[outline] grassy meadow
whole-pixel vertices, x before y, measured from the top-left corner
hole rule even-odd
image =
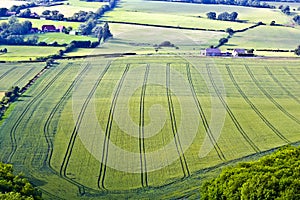
[[[162,198],[172,198],[187,197],[185,193],[200,195],[195,189],[201,184],[194,178],[200,176],[201,170],[217,165],[221,165],[252,154],[257,155],[266,150],[283,145],[299,141],[299,113],[295,108],[299,103],[300,96],[297,76],[299,73],[299,60],[277,59],[243,59],[201,58],[185,56],[138,56],[119,58],[97,58],[73,61],[63,61],[58,65],[49,69],[20,100],[0,128],[0,133],[9,132],[0,136],[2,141],[0,159],[14,163],[17,169],[29,174],[31,179],[44,193],[47,199],[62,197],[84,199],[92,196],[96,198],[124,198],[129,197],[150,198],[154,193]],[[183,183],[193,183],[188,190]],[[215,143],[210,139],[215,138]]]

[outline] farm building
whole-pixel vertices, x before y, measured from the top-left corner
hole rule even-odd
[[[232,55],[232,56],[237,57],[241,56],[244,57],[250,57],[254,56],[253,52],[248,51],[244,49],[234,49]]]
[[[203,56],[221,56],[222,54],[220,49],[218,48],[207,48],[205,49],[200,51],[200,55]]]
[[[69,35],[80,35],[80,32],[75,30],[73,30],[69,32]]]
[[[47,32],[56,32],[56,27],[53,25],[43,25],[42,27],[42,31]]]
[[[66,29],[66,27],[64,26],[58,26],[57,28],[58,32],[64,32]]]

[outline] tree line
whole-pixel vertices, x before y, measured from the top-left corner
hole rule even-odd
[[[214,199],[218,199],[222,200],[229,199],[234,200],[247,199],[251,200],[260,199],[268,200],[279,199],[286,199],[293,200],[300,199],[300,147],[296,147],[288,146],[289,147],[284,147],[272,154],[261,158],[257,161],[239,163],[235,166],[226,168],[215,178],[204,183],[201,187],[201,199],[207,200]]]
[[[236,12],[229,13],[227,12],[223,12],[221,13],[217,16],[216,12],[209,12],[207,13],[206,14],[208,19],[217,20],[215,19],[226,21],[236,21],[237,17],[238,17],[238,13]]]
[[[4,96],[0,102],[0,118],[1,120],[3,116],[10,105],[12,103],[15,101],[16,101],[20,94],[19,91],[20,93],[20,88],[18,86],[10,88],[8,91],[6,91]]]

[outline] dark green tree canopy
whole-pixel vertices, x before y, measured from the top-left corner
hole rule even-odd
[[[227,199],[236,200],[244,199],[253,200],[262,199],[266,200],[281,199],[297,200],[300,199],[300,148],[292,147],[285,147],[272,154],[262,158],[257,161],[241,163],[234,167],[230,167],[223,170],[219,176],[214,179],[203,184],[201,190],[201,199],[207,200],[210,199],[218,199],[223,200]]]

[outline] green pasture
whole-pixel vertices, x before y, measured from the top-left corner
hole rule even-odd
[[[97,41],[97,39],[96,37],[92,37],[77,35],[71,35],[63,33],[43,33],[39,34],[34,34],[34,35],[38,36],[39,40],[37,41],[41,42],[52,43],[56,41],[59,44],[64,44],[64,43],[68,44],[72,42],[73,40],[80,41],[86,41],[88,40],[93,41]],[[33,35],[28,35],[28,37],[32,36]]]
[[[9,8],[13,6],[14,5],[21,5],[27,3],[22,1],[7,0],[1,0],[1,7]]]
[[[21,88],[25,86],[31,78],[32,79],[43,67],[44,66],[40,63],[12,64],[6,64],[2,63],[4,64],[0,64],[0,91],[5,91],[14,86],[18,86]]]
[[[199,197],[198,188],[201,182],[197,177],[202,179],[211,175],[202,173],[203,169],[226,163],[253,154],[259,156],[261,152],[272,148],[299,141],[300,116],[297,109],[300,99],[298,74],[300,61],[296,59],[270,59],[202,58],[186,56],[164,56],[144,56],[112,58],[94,58],[86,60],[63,61],[48,70],[22,97],[0,128],[1,147],[0,156],[1,160],[13,163],[17,171],[21,170],[29,175],[30,180],[41,189],[46,199],[56,199],[60,197],[65,199],[114,198],[179,198],[191,196]],[[212,146],[212,138],[215,138],[216,144]]]
[[[242,33],[236,33],[229,41],[224,47],[231,48],[236,48],[234,47],[240,48],[240,47],[244,48],[265,49],[277,49],[294,50],[297,46],[299,42],[298,37],[300,33],[300,29],[296,28],[287,27],[263,26],[258,27]]]
[[[200,28],[223,29],[230,27],[234,29],[241,29],[250,25],[230,22],[207,20],[206,13],[211,11],[217,13],[226,12],[239,12],[238,19],[252,24],[261,21],[267,24],[274,20],[278,23],[287,24],[290,20],[290,18],[286,16],[276,9],[252,8],[239,6],[221,5],[208,5],[198,4],[182,3],[170,2],[148,1],[135,0],[133,1],[123,1],[119,4],[120,8],[116,8],[113,12],[107,14],[109,20],[115,20],[131,22],[155,24],[161,24],[166,25],[194,27]]]
[[[2,54],[0,54],[0,60],[3,61],[28,61],[31,59],[33,60],[37,58],[38,57],[51,55],[56,53],[62,48],[60,47],[49,47],[29,46],[17,46],[5,45],[1,45],[0,47],[1,49],[6,48],[8,49],[8,53]]]

